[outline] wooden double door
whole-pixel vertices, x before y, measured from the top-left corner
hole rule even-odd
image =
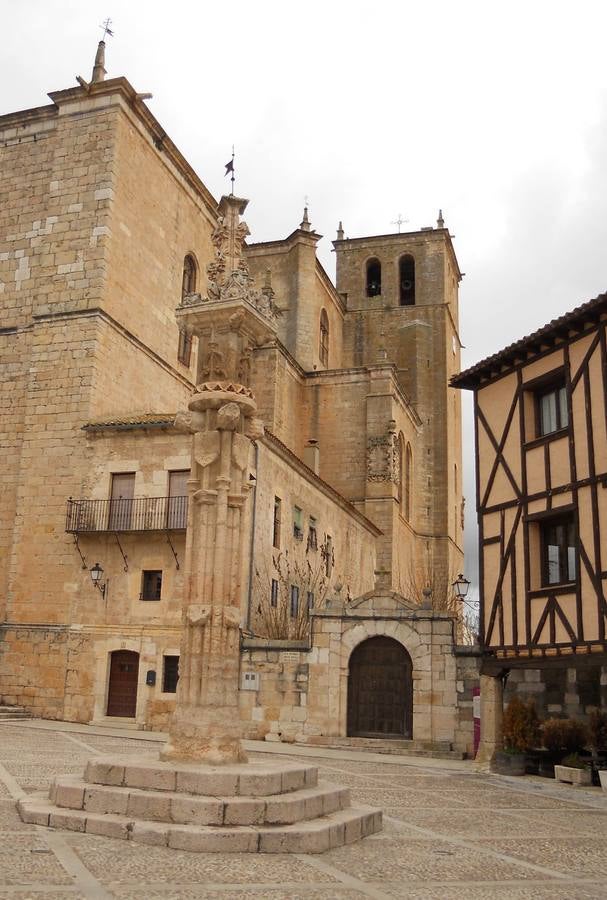
[[[347,736],[386,738],[412,738],[412,666],[410,657],[403,645],[391,638],[378,636],[368,639],[356,647],[350,658],[348,684]]]
[[[107,716],[128,717],[133,718],[136,714],[137,695],[139,664],[139,654],[133,651],[119,650],[111,653],[107,711]]]

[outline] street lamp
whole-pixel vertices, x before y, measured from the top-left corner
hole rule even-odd
[[[466,579],[462,573],[460,573],[457,578],[452,584],[455,594],[458,599],[463,601],[466,598],[470,584],[470,581]]]
[[[98,562],[90,569],[91,578],[95,587],[99,590],[103,597],[105,597],[106,588],[107,584],[106,582],[101,583],[101,579],[104,571]]]

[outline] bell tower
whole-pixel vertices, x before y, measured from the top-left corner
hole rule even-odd
[[[462,277],[449,231],[440,211],[436,226],[410,232],[355,238],[346,238],[341,223],[333,245],[336,253],[336,286],[346,305],[343,364],[347,367],[373,366],[382,357],[393,366],[397,381],[421,423],[414,454],[413,490],[418,517],[417,530],[431,538],[432,548],[430,565],[455,577],[462,558],[461,429],[461,407],[458,392],[449,386],[450,377],[460,370],[460,342],[458,318],[458,286]]]

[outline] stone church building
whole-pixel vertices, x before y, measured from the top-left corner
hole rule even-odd
[[[274,336],[251,342],[238,359],[238,378],[255,399],[259,421],[254,456],[242,461],[248,492],[243,514],[247,525],[233,578],[241,595],[241,715],[249,737],[329,743],[348,737],[398,737],[428,748],[469,750],[472,738],[472,691],[476,661],[460,650],[450,585],[462,568],[461,418],[459,393],[448,382],[459,370],[458,289],[461,273],[445,222],[413,232],[347,239],[340,224],[335,242],[336,284],[315,256],[319,239],[307,214],[285,239],[255,243],[242,219],[231,231],[224,226],[229,209],[242,217],[248,202],[230,195],[218,204],[125,77],[106,79],[101,44],[92,80],[49,94],[50,104],[0,116],[0,434],[0,702],[23,705],[35,715],[81,722],[129,721],[141,728],[165,728],[177,685],[188,507],[195,492],[189,476],[193,440],[181,418],[197,383],[225,377],[223,357],[231,325],[220,318],[203,340],[193,336],[175,311],[193,302],[215,302],[225,253],[236,254],[238,277],[274,315]]]

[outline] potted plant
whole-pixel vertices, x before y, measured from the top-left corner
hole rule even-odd
[[[555,777],[554,767],[561,762],[564,757],[570,754],[579,754],[586,745],[588,738],[586,726],[580,720],[563,718],[551,718],[544,722],[541,729],[543,746],[548,750],[549,757],[543,763],[540,773],[549,777]]]
[[[561,763],[554,766],[555,779],[560,782],[570,783],[576,785],[591,785],[592,781],[592,775],[591,768],[586,761],[581,758],[578,753],[571,753],[564,757]]]
[[[592,767],[593,783],[600,784],[603,790],[607,792],[607,713],[595,708],[589,711],[587,728],[588,736],[588,743],[592,756]]]
[[[529,750],[538,744],[539,738],[539,721],[533,700],[526,701],[516,695],[511,700],[504,712],[502,726],[503,750],[495,752],[490,769],[498,774],[519,775],[524,775],[526,770],[526,755]]]

